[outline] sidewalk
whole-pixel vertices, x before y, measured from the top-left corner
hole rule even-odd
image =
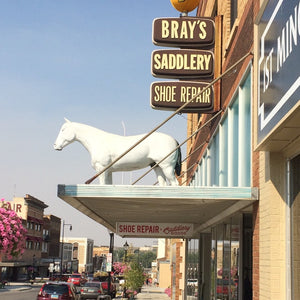
[[[36,283],[33,285],[31,283],[27,282],[11,282],[6,285],[5,286],[4,288],[0,289],[0,293],[3,292],[8,292],[12,290],[19,290],[19,291],[31,289],[34,286],[40,285],[42,284]]]
[[[142,292],[136,295],[136,299],[143,300],[157,300],[170,299],[166,293],[164,293],[164,288],[157,287],[153,286],[148,286],[144,285],[142,288]]]

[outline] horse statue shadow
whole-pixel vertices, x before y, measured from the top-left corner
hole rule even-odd
[[[157,177],[158,182],[160,186],[165,186],[169,184],[173,186],[179,185],[175,173],[180,176],[181,168],[181,153],[180,148],[172,152],[178,146],[178,142],[172,137],[166,134],[158,132],[154,132],[145,139],[110,167],[106,171],[99,175],[99,182],[101,185],[108,184],[112,184],[112,172],[125,171],[131,171],[141,169],[148,166],[153,167]],[[54,150],[61,150],[65,147],[73,142],[77,141],[83,145],[90,154],[92,167],[99,173],[103,170],[145,136],[146,135],[123,136],[112,134],[88,125],[72,122],[65,118],[65,122],[61,128],[54,144]]]

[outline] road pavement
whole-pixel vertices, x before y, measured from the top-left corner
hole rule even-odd
[[[155,286],[150,286],[144,285],[142,288],[141,293],[138,293],[135,297],[135,299],[142,300],[165,300],[170,299],[164,291],[164,288],[157,287]],[[31,283],[21,282],[11,282],[2,289],[0,289],[0,300],[1,298],[1,294],[12,291],[24,291],[30,289],[32,289],[32,287],[40,286],[43,284],[41,283],[35,283],[32,285]],[[114,298],[120,300],[123,298]]]

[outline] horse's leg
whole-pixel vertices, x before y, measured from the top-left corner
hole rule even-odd
[[[112,173],[108,171],[106,171],[100,175],[99,178],[99,184],[102,185],[111,185],[112,183]]]
[[[107,171],[107,175],[106,180],[107,183],[106,184],[112,185],[112,172],[108,171]]]
[[[105,172],[100,175],[99,176],[99,183],[100,185],[104,185],[107,184],[106,181],[106,174],[105,173],[107,172]]]
[[[161,168],[158,166],[157,165],[154,169],[154,170],[156,174],[159,185],[160,186],[166,186],[167,184],[165,175]]]
[[[99,184],[102,185],[111,185],[112,183],[112,172],[110,170],[106,170],[106,171],[102,173],[102,174],[98,176],[99,178]],[[97,163],[93,165],[93,166],[97,173],[99,173],[106,167],[104,166],[103,166],[98,163]]]
[[[164,167],[162,170],[165,176],[169,182],[171,186],[178,186],[178,182],[176,176],[175,177],[174,167],[172,166],[167,166],[169,167]]]

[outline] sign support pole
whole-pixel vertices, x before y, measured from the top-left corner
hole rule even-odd
[[[250,55],[253,56],[252,52],[248,52],[235,63],[230,67],[223,73],[218,77],[211,82],[200,92],[186,102],[172,114],[164,121],[152,130],[132,146],[122,154],[113,161],[101,171],[86,181],[85,184],[89,184],[93,181],[99,176],[111,167],[118,161],[122,158],[134,148],[156,131],[165,124],[176,115],[182,111],[187,105],[201,95],[208,89],[225,76],[235,68]]]

